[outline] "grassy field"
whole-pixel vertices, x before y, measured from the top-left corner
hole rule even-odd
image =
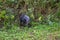
[[[0,40],[60,40],[60,27],[59,23],[55,23],[52,25],[45,25],[39,24],[29,28],[25,27],[26,28],[20,28],[16,26],[12,27],[11,29],[7,30],[2,29],[0,32]]]
[[[0,40],[60,40],[60,4],[60,0],[0,0]],[[28,28],[29,27],[25,27],[21,28],[19,27],[20,17],[21,16],[20,13],[23,13],[24,15],[24,13],[29,16],[31,20],[30,19],[32,26]],[[36,20],[37,22],[38,23],[35,22]],[[58,22],[59,22],[59,23],[55,23]],[[4,28],[1,28],[2,27]]]

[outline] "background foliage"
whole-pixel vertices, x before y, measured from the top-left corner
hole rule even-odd
[[[0,40],[38,40],[36,39],[41,40],[48,40],[46,39],[50,40],[50,39],[54,40],[56,38],[56,40],[60,38],[60,36],[57,35],[60,35],[59,32],[60,34],[60,28],[59,30],[60,26],[60,0],[0,0],[0,31],[1,29],[0,34]],[[26,13],[26,15],[27,15],[31,18],[31,22],[32,26],[31,28],[24,27],[23,29],[20,28],[19,21],[19,14],[22,13]],[[50,38],[51,35],[52,38]],[[54,39],[53,38],[54,36]]]

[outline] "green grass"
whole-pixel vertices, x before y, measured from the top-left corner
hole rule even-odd
[[[39,24],[32,27],[30,28],[25,27],[25,28],[22,29],[16,26],[14,26],[10,29],[9,30],[2,30],[0,31],[0,40],[49,40],[50,37],[50,35],[51,37],[54,36],[55,37],[55,36],[59,36],[60,39],[60,25],[58,23],[54,23],[53,25],[50,26],[50,25],[42,25],[42,24]],[[51,36],[51,35],[53,35]],[[58,38],[57,39],[58,39]]]

